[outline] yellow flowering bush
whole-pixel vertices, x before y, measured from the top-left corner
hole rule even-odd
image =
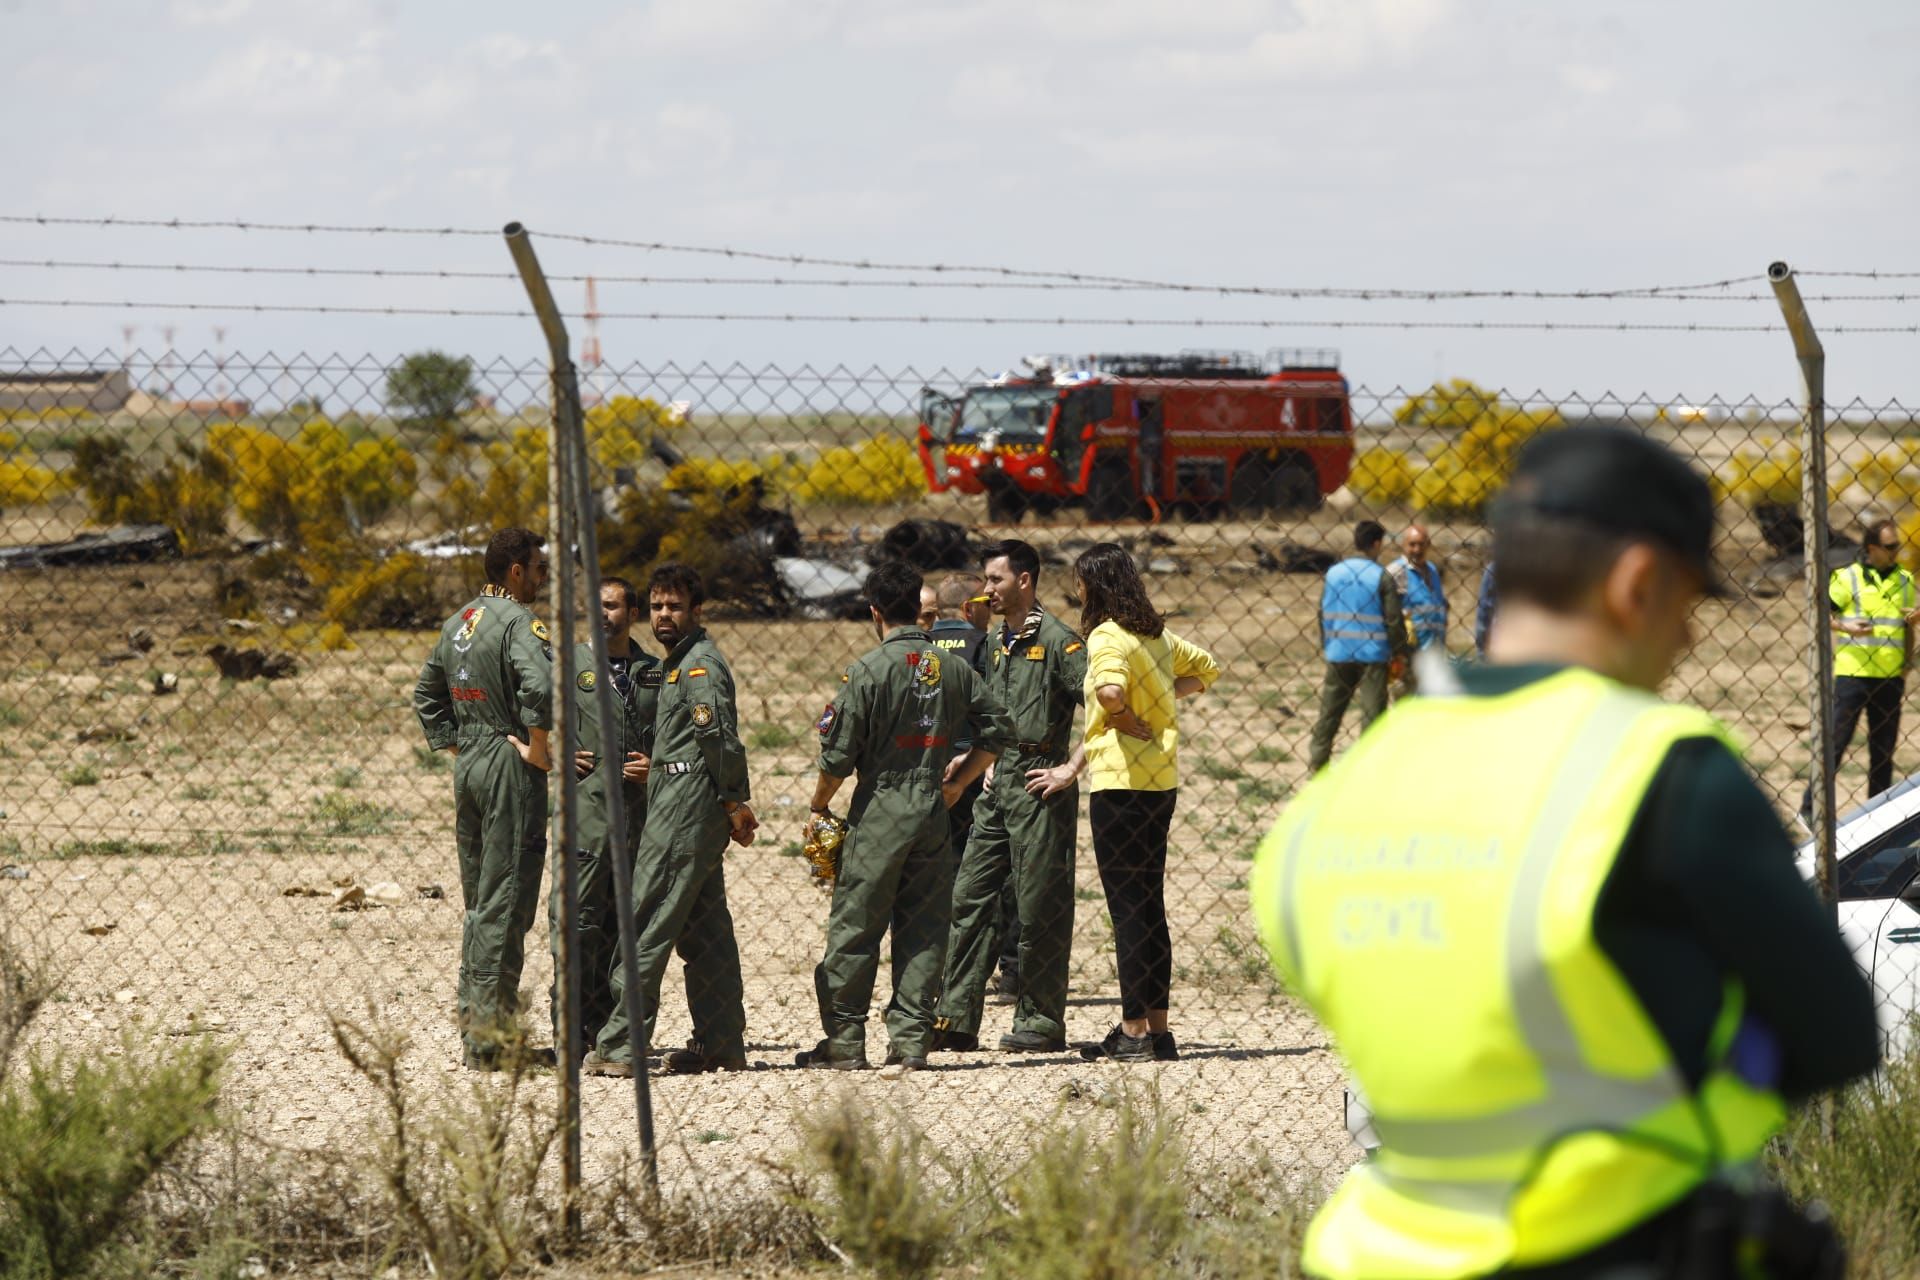
[[[1349,488],[1366,502],[1375,505],[1397,504],[1408,500],[1413,493],[1418,467],[1425,464],[1419,454],[1382,447],[1361,450],[1356,457],[1347,483]]]

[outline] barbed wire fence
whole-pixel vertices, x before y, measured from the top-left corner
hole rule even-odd
[[[1489,544],[1482,513],[1528,437],[1574,422],[1615,422],[1666,440],[1714,478],[1722,512],[1717,559],[1736,591],[1698,606],[1695,644],[1670,689],[1725,720],[1786,817],[1815,771],[1802,488],[1831,497],[1837,555],[1868,517],[1894,517],[1920,543],[1920,434],[1911,408],[1833,397],[1824,459],[1801,455],[1807,405],[1739,394],[1681,401],[1640,391],[1562,398],[1457,382],[1404,388],[1333,379],[1287,392],[1288,360],[1210,353],[1151,380],[1168,405],[1157,466],[1135,430],[1104,445],[1132,487],[1088,493],[1098,471],[1062,428],[1067,379],[970,421],[969,393],[1022,385],[994,369],[785,368],[646,360],[582,370],[583,431],[602,569],[638,581],[667,558],[694,563],[710,581],[709,629],[733,666],[760,839],[725,856],[752,1070],[655,1081],[663,1186],[726,1195],[795,1145],[795,1113],[821,1097],[820,1076],[789,1065],[820,1033],[811,973],[825,945],[828,898],[812,889],[799,844],[815,773],[819,709],[872,638],[857,584],[878,559],[902,556],[930,579],[975,570],[990,539],[1021,536],[1041,552],[1040,599],[1070,623],[1067,564],[1096,540],[1128,546],[1174,628],[1220,660],[1219,683],[1182,711],[1182,768],[1166,879],[1180,1060],[1144,1068],[1196,1159],[1224,1166],[1264,1157],[1300,1189],[1323,1187],[1360,1155],[1343,1124],[1343,1075],[1324,1034],[1275,982],[1252,928],[1245,883],[1254,846],[1305,778],[1322,674],[1319,579],[1363,518],[1427,529],[1450,615],[1443,644],[1468,656]],[[8,782],[0,825],[0,901],[11,930],[54,958],[67,1015],[43,1034],[82,1047],[135,1020],[233,1044],[230,1097],[262,1135],[316,1150],[364,1132],[367,1095],[333,1045],[327,1014],[369,1005],[410,1034],[419,1071],[461,1078],[452,996],[462,917],[447,757],[426,749],[409,698],[435,627],[480,587],[478,550],[495,527],[547,527],[553,370],[547,361],[10,349],[0,353],[0,627],[15,658],[0,685]],[[710,286],[1191,293],[1282,301],[1773,304],[1760,276],[1621,290],[1321,290],[802,256],[540,233],[539,238],[849,272],[831,279],[630,275]],[[901,1106],[941,1146],[1010,1161],[1044,1127],[1097,1111],[1123,1069],[1068,1053],[995,1053],[1014,1011],[989,1003],[976,1052],[937,1053],[933,1072],[835,1082],[878,1106]],[[772,309],[679,314],[808,322],[1164,329],[1426,327],[1773,333],[1766,357],[1785,360],[1781,324],[1628,320],[1118,318],[796,313]],[[1067,1040],[1097,1042],[1119,1015],[1113,933],[1087,838],[1083,791],[1072,885]],[[431,308],[325,304],[2,297],[0,306],[516,317],[505,269],[349,269],[332,262],[289,273],[377,282],[426,274],[488,282],[499,306]],[[635,1153],[629,1086],[591,1078],[580,1083],[584,1177],[607,1178]],[[1217,392],[1234,368],[1284,408],[1263,428],[1216,396],[1182,420],[1175,391]],[[280,276],[279,268],[47,257],[0,267]],[[401,235],[466,242],[478,230],[216,224],[232,234]],[[538,1029],[553,964],[536,935],[522,989]],[[690,1037],[686,1003],[667,981],[655,1046]],[[1866,798],[1858,746],[1836,770],[1840,806]],[[1287,475],[1296,451],[1312,461],[1313,485],[1235,482]],[[1029,490],[979,480],[982,446]],[[1807,301],[1906,304],[1906,293],[1833,293]],[[1802,278],[1906,280],[1920,272],[1800,272]],[[1822,334],[1920,331],[1848,319]],[[423,376],[452,374],[444,402],[419,392]],[[1045,484],[1026,465],[1073,453]],[[99,230],[192,224],[93,219]],[[1903,735],[1897,773],[1917,764]]]

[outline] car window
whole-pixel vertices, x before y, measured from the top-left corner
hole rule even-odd
[[[1898,898],[1920,868],[1920,850],[1910,846],[1889,846],[1876,851],[1855,854],[1841,863],[1839,869],[1839,897],[1843,900]]]

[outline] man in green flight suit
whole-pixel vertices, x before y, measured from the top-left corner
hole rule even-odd
[[[1009,739],[975,808],[974,824],[954,886],[952,920],[932,1049],[977,1050],[986,983],[994,966],[998,895],[1011,874],[1019,919],[1019,993],[1011,1032],[1000,1037],[999,1048],[1008,1052],[1056,1052],[1065,1050],[1065,1011],[1073,917],[1077,784],[1043,798],[1026,790],[1028,774],[1060,765],[1072,751],[1074,710],[1081,703],[1088,658],[1082,638],[1037,603],[1038,554],[1024,541],[1008,540],[987,547],[982,572],[993,610],[1006,620],[998,634],[989,636],[987,684],[1009,720]]]
[[[757,823],[750,805],[745,750],[738,736],[735,689],[729,667],[701,623],[704,586],[698,571],[675,562],[657,565],[648,582],[650,629],[667,653],[655,711],[654,744],[647,781],[647,817],[636,858],[631,909],[635,915],[643,1043],[651,1045],[669,953],[680,955],[694,1035],[686,1047],[666,1055],[669,1073],[686,1074],[745,1068],[743,985],[734,927],[726,899],[722,859],[729,840],[750,845]],[[634,1068],[629,1052],[623,969],[615,965],[611,981],[612,1011],[582,1069],[592,1075],[630,1076]]]
[[[879,644],[847,670],[845,685],[816,723],[822,743],[809,827],[827,817],[829,804],[848,775],[859,773],[830,910],[826,952],[814,975],[825,1040],[796,1058],[797,1066],[853,1070],[866,1068],[865,1033],[884,933],[892,932],[893,994],[884,1014],[890,1043],[887,1064],[909,1070],[925,1068],[942,971],[954,877],[948,810],[1002,749],[1007,725],[983,683],[968,666],[940,648],[918,622],[921,576],[905,564],[890,561],[872,570],[865,587]],[[956,758],[953,748],[959,739],[972,745]]]
[[[509,528],[495,533],[484,554],[487,583],[478,597],[448,620],[422,669],[414,691],[414,706],[430,748],[453,752],[456,842],[464,909],[457,1007],[466,1066],[483,1071],[498,1068],[503,1047],[513,1040],[526,935],[534,923],[546,844],[548,741],[552,712],[551,646],[547,628],[529,609],[546,583],[550,565],[540,537],[527,529]]]
[[[580,960],[582,1046],[591,1047],[612,1012],[612,972],[619,962],[612,858],[610,788],[619,776],[625,813],[624,851],[630,868],[637,853],[646,813],[646,787],[652,749],[655,710],[663,675],[661,664],[632,641],[630,630],[642,611],[637,591],[625,578],[605,577],[600,597],[616,720],[610,733],[600,733],[594,654],[587,643],[577,644],[573,710],[580,739],[574,766],[581,780],[579,797],[578,900],[575,943]],[[557,943],[560,916],[559,885],[550,892],[550,939]],[[559,1036],[557,991],[553,1002],[557,1045]]]

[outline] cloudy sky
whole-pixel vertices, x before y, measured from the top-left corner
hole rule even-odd
[[[1215,285],[1395,289],[1615,289],[1757,277],[1775,257],[1807,270],[1918,271],[1920,11],[1907,0],[1832,3],[1490,0],[665,0],[656,4],[232,0],[0,0],[8,63],[0,100],[14,140],[2,213],[494,228],[513,218],[540,230],[889,262],[1002,266]],[[1781,399],[1798,380],[1784,333],[1481,331],[1392,327],[1407,322],[1777,324],[1772,301],[1337,301],[1152,293],[602,283],[603,311],[979,316],[1184,322],[1127,328],[1078,324],[859,324],[606,320],[608,360],[1002,368],[1026,351],[1336,346],[1353,381],[1381,389],[1453,376],[1554,393]],[[237,303],[509,309],[524,305],[514,281],[184,274],[0,267],[0,348],[119,351],[124,323],[149,350],[172,323],[179,348],[211,347],[216,323],[239,352],[394,353],[429,345],[521,360],[540,352],[530,320],[253,314]],[[503,271],[509,262],[498,239],[82,229],[0,224],[4,259]],[[541,241],[548,270],[567,274],[894,280],[898,275]],[[1831,398],[1920,402],[1920,336],[1829,333]],[[1822,327],[1920,325],[1920,301],[1813,302]],[[198,302],[234,309],[197,312],[23,306],[20,299]],[[1920,292],[1920,282],[1808,278],[1807,294]]]

